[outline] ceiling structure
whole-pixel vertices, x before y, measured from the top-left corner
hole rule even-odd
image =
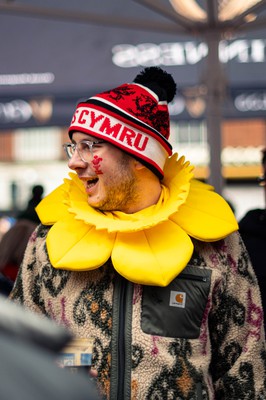
[[[221,41],[249,35],[258,30],[264,31],[266,26],[266,0],[121,0],[92,0],[84,2],[84,0],[46,0],[44,4],[42,0],[0,0],[0,31],[2,36],[0,68],[0,98],[4,96],[11,100],[13,96],[45,93],[64,97],[71,96],[76,99],[85,93],[90,96],[94,90],[101,90],[133,78],[138,66],[129,56],[130,68],[125,68],[125,59],[122,67],[118,68],[108,60],[104,49],[108,40],[113,40],[112,47],[113,51],[119,49],[121,53],[113,54],[113,59],[127,57],[130,51],[138,50],[138,55],[144,57],[143,65],[153,63],[145,58],[154,56],[158,46],[147,46],[150,42],[161,43],[160,50],[166,48],[164,43],[187,40],[189,44],[193,38],[197,43],[206,42],[208,50],[205,54],[203,46],[198,45],[205,55],[204,64],[200,67],[191,65],[190,73],[186,65],[176,66],[170,63],[166,69],[172,73],[179,86],[185,83],[199,87],[206,99],[206,118],[210,151],[210,175],[209,182],[215,186],[218,192],[222,192],[223,184],[221,173],[221,138],[220,125],[222,117],[221,109],[228,83],[228,77],[219,59],[219,45]],[[259,86],[265,76],[254,69],[255,77],[250,77],[250,81],[254,79]],[[235,81],[240,78],[243,65],[235,67]],[[56,79],[46,72],[60,67]],[[24,74],[29,70],[29,62],[38,74]],[[123,45],[114,45],[120,42],[130,44],[125,52]],[[44,79],[39,86],[35,84],[37,79]],[[89,49],[89,43],[93,43],[94,47]],[[136,45],[142,41],[145,45]],[[145,49],[140,53],[141,48]]]
[[[219,44],[222,39],[231,35],[236,35],[240,32],[252,29],[257,29],[262,26],[266,26],[266,18],[263,12],[266,8],[266,0],[207,0],[203,4],[194,0],[169,0],[175,12],[174,20],[184,33],[201,36],[206,41],[208,48],[207,62],[203,80],[206,92],[206,118],[209,148],[210,148],[209,183],[215,186],[216,190],[222,194],[224,184],[222,174],[221,149],[222,151],[221,135],[222,105],[226,91],[226,80],[219,57]],[[164,12],[161,8],[159,0],[138,0],[138,2],[151,8],[159,12]]]
[[[246,31],[252,29],[265,28],[266,20],[266,16],[263,12],[265,9],[265,0],[172,0],[124,0],[122,4],[114,0],[111,4],[106,0],[102,0],[100,5],[97,1],[91,0],[86,2],[82,1],[66,0],[63,4],[59,0],[51,1],[46,1],[44,8],[42,0],[0,0],[0,12],[8,14],[29,16],[74,22],[115,26],[134,29],[159,31],[166,33],[179,33],[202,34],[210,29],[214,29],[223,32],[230,30]],[[139,8],[134,6],[132,3],[137,3],[148,8],[160,17],[156,18],[154,14],[149,14],[149,19],[145,18],[145,13]],[[123,8],[116,6],[123,4]]]

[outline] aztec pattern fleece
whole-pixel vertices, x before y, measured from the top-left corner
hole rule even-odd
[[[143,286],[128,282],[115,272],[110,261],[96,271],[76,272],[54,269],[49,262],[45,243],[48,227],[40,225],[32,235],[16,282],[10,298],[37,313],[44,314],[69,328],[77,337],[94,337],[93,364],[98,372],[99,385],[107,398],[129,400],[172,400],[266,400],[266,358],[263,325],[263,314],[257,281],[239,234],[235,233],[218,242],[206,243],[194,241],[195,251],[186,269],[166,288]]]

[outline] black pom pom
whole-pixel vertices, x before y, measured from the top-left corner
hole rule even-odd
[[[137,75],[133,82],[138,83],[154,91],[158,96],[161,101],[165,99],[168,103],[172,101],[176,93],[176,84],[173,78],[170,74],[163,70],[159,67],[147,67]]]

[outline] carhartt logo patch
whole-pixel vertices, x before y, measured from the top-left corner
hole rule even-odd
[[[186,298],[186,293],[184,292],[175,291],[171,291],[170,294],[170,301],[169,305],[175,307],[185,308]]]

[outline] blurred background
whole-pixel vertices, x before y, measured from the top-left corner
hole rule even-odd
[[[195,165],[195,177],[212,184],[232,205],[239,220],[249,208],[265,207],[264,190],[257,184],[257,177],[261,175],[261,151],[266,145],[266,2],[254,0],[146,0],[139,1],[127,0],[45,0],[0,0],[0,201],[1,231],[12,223],[17,214],[27,203],[33,185],[43,185],[45,195],[52,191],[68,174],[67,162],[61,145],[68,140],[66,132],[76,105],[80,100],[125,82],[131,82],[140,70],[147,66],[158,65],[173,75],[178,87],[177,95],[170,105],[171,125],[171,143],[179,155],[183,155]]]

